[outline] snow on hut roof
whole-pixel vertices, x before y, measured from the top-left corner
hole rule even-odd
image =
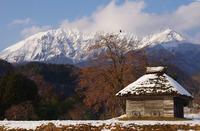
[[[116,96],[127,96],[131,95],[135,96],[146,95],[183,95],[191,97],[193,96],[187,91],[177,82],[173,79],[164,73],[164,74],[161,75],[157,74],[147,74],[141,77],[137,80],[134,82],[130,84],[126,87],[117,93]]]
[[[157,73],[164,72],[164,67],[160,66],[156,67],[147,67],[146,69],[146,73]]]

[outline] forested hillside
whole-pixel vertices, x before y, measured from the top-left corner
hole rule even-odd
[[[2,76],[0,82],[0,89],[1,93],[0,102],[1,108],[0,112],[1,114],[0,118],[3,119],[5,118],[10,119],[24,120],[37,119],[45,120],[56,119],[85,119],[88,117],[84,113],[85,108],[81,101],[83,99],[76,94],[76,90],[78,82],[78,76],[80,73],[80,69],[71,65],[66,65],[46,64],[37,62],[33,62],[21,64],[13,65],[7,62],[2,60],[0,66],[5,68],[0,68],[0,72],[2,72]],[[37,90],[35,95],[31,87],[33,86],[34,90]]]
[[[1,108],[0,113],[0,119],[4,119],[4,118],[16,120],[35,120],[68,119],[107,119],[120,114],[121,110],[119,107],[119,99],[115,97],[115,93],[111,87],[112,84],[119,84],[121,83],[110,75],[118,75],[119,72],[113,72],[113,66],[108,63],[102,66],[103,60],[97,60],[102,64],[91,64],[91,66],[79,68],[72,65],[62,64],[50,64],[35,62],[26,63],[13,65],[1,59],[0,64],[1,79],[0,80],[0,104]],[[188,75],[182,70],[180,68],[173,65],[167,65],[167,74],[171,76],[176,80],[195,96],[195,102],[198,103],[199,97],[199,89],[200,85],[199,80],[199,72],[192,77]],[[144,63],[130,65],[124,63],[124,66],[128,69],[123,74],[123,86],[127,86],[131,82],[135,80],[144,74],[145,68]],[[149,63],[149,66],[157,66],[157,63]],[[127,61],[129,57],[134,58],[127,55]],[[137,57],[133,60],[139,60]]]

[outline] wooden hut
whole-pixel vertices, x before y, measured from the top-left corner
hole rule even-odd
[[[187,91],[178,83],[172,78],[165,74],[165,68],[163,67],[147,67],[146,74],[141,77],[137,80],[126,87],[117,93],[116,96],[126,99],[126,113],[127,117],[178,117],[183,118],[184,114],[183,107],[188,105],[189,101],[193,99],[193,96]]]

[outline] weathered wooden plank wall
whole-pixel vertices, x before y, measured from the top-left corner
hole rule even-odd
[[[126,100],[126,115],[129,117],[134,116],[138,117],[136,116],[144,116],[144,101],[138,101]]]
[[[174,117],[174,103],[173,99],[165,98],[164,101],[164,117]]]
[[[163,116],[163,100],[146,100],[144,101],[145,105],[145,116],[151,116],[156,117]]]
[[[173,99],[166,98],[168,99],[160,100],[130,100],[126,100],[126,113],[128,117],[135,116],[145,116],[164,117],[174,117],[174,104]]]

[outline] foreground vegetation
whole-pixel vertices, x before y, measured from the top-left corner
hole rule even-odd
[[[180,124],[179,125],[175,124],[165,124],[147,125],[142,125],[130,124],[125,126],[120,124],[111,125],[103,124],[99,126],[95,126],[90,124],[69,125],[61,125],[58,127],[54,124],[52,123],[50,123],[46,125],[43,125],[36,127],[35,131],[81,131],[99,131],[107,129],[107,130],[116,131],[156,131],[170,131],[187,130],[193,130],[197,131],[200,130],[200,125],[195,125],[195,126]],[[15,129],[7,129],[7,128],[3,126],[1,127],[0,125],[0,131],[33,131],[33,129],[19,129],[21,128]]]

